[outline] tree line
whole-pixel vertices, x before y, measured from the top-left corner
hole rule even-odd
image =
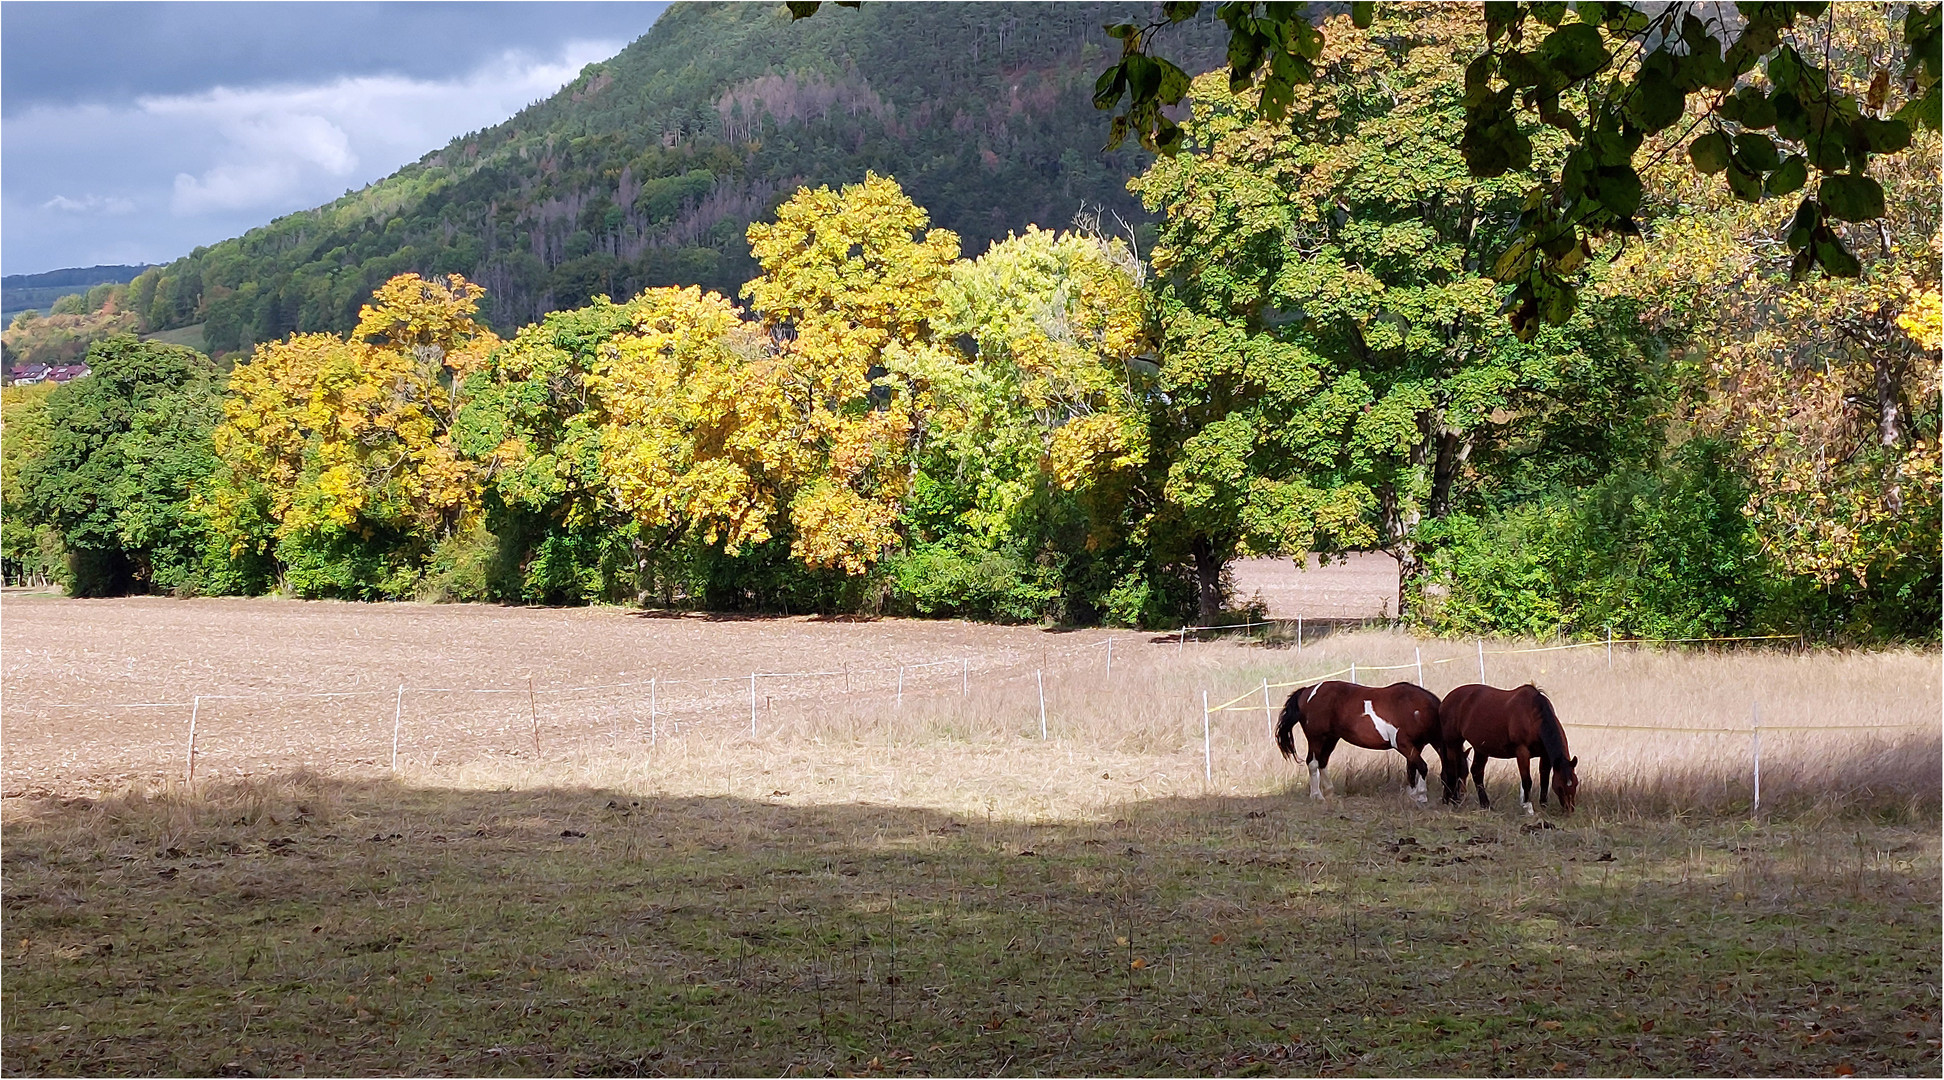
[[[1328,76],[1297,85],[1278,119],[1220,73],[1193,80],[1178,154],[1157,159],[1131,186],[1160,223],[1152,233],[1115,235],[1095,222],[1008,236],[973,258],[890,178],[800,190],[746,233],[757,274],[737,295],[667,287],[547,315],[502,339],[479,318],[483,289],[458,275],[393,277],[363,305],[351,334],[299,333],[263,345],[227,375],[194,351],[120,337],[94,347],[92,378],[6,403],[5,550],[9,572],[63,575],[77,594],[153,591],[557,603],[611,601],[779,611],[867,611],[1161,627],[1221,614],[1228,565],[1239,556],[1386,550],[1400,561],[1400,614],[1448,632],[1703,634],[1799,632],[1860,638],[1935,638],[1939,615],[1938,216],[1934,132],[1918,131],[1912,153],[1875,162],[1887,202],[1880,229],[1848,228],[1859,276],[1790,282],[1790,249],[1769,240],[1762,210],[1675,168],[1644,168],[1643,240],[1589,266],[1574,309],[1556,324],[1512,325],[1493,263],[1521,228],[1533,184],[1573,150],[1555,126],[1531,124],[1532,168],[1481,179],[1463,161],[1467,57],[1483,31],[1464,12],[1436,9],[1359,28],[1337,19],[1316,56]],[[1873,27],[1859,18],[1830,47],[1867,84]],[[1698,135],[1664,131],[1666,160]]]

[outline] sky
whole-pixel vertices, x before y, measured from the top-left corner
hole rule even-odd
[[[0,272],[8,275],[101,264],[161,263],[375,181],[459,135],[493,125],[570,81],[584,65],[609,57],[649,29],[665,2],[491,3],[87,3],[0,1]]]

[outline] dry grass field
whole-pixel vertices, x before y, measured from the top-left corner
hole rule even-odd
[[[1842,654],[1775,648],[1516,652],[1540,643],[1485,642],[1488,681],[1545,687],[1581,760],[1581,812],[1519,816],[1509,764],[1488,773],[1495,809],[1415,807],[1401,796],[1402,759],[1343,749],[1338,795],[1316,804],[1272,745],[1259,695],[1211,716],[1205,760],[1201,704],[1359,664],[1361,682],[1418,677],[1438,693],[1478,678],[1478,644],[1312,626],[1305,643],[925,622],[657,617],[635,612],[146,599],[76,602],[9,595],[0,609],[0,819],[5,835],[0,1070],[8,1075],[163,1073],[1204,1073],[1937,1074],[1940,1066],[1940,662],[1935,651]],[[1751,712],[1761,710],[1763,816],[1752,817]],[[197,782],[182,783],[190,706],[197,695]],[[832,673],[758,679],[753,739],[749,671]]]

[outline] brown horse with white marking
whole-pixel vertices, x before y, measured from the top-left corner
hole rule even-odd
[[[1474,683],[1451,690],[1443,700],[1441,712],[1445,761],[1459,764],[1459,782],[1461,786],[1467,743],[1474,755],[1471,770],[1481,807],[1490,808],[1483,780],[1488,758],[1515,758],[1521,775],[1521,805],[1527,814],[1534,813],[1529,760],[1539,758],[1540,804],[1545,802],[1549,785],[1558,794],[1561,810],[1570,814],[1574,808],[1578,783],[1576,774],[1577,758],[1571,756],[1562,726],[1547,696],[1531,683],[1509,690]],[[1453,802],[1457,794],[1447,789]]]
[[[1321,799],[1328,782],[1326,767],[1339,740],[1370,750],[1396,750],[1407,760],[1407,790],[1420,805],[1428,802],[1425,782],[1429,772],[1421,751],[1427,745],[1440,753],[1446,802],[1456,802],[1463,764],[1454,769],[1449,759],[1443,757],[1439,697],[1417,685],[1402,681],[1385,687],[1369,687],[1341,681],[1330,681],[1298,689],[1287,698],[1276,733],[1277,744],[1285,758],[1296,758],[1293,731],[1300,724],[1306,737],[1311,797]]]

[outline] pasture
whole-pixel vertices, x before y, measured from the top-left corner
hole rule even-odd
[[[1201,702],[1341,668],[1422,663],[1434,692],[1477,679],[1477,645],[1349,629],[1272,642],[927,622],[653,617],[622,611],[152,600],[71,602],[11,596],[4,607],[4,1072],[45,1073],[1646,1073],[1935,1074],[1939,1068],[1939,662],[1936,653],[1673,652],[1625,648],[1518,653],[1536,643],[1486,643],[1489,680],[1545,686],[1582,761],[1580,813],[1519,815],[1510,764],[1492,764],[1493,811],[1414,807],[1403,797],[1401,758],[1339,749],[1337,797],[1312,803],[1301,766],[1278,757],[1259,706],[1210,713],[1205,759]],[[1761,709],[1764,815],[1752,816],[1750,716]],[[183,783],[190,702],[197,697],[197,781]]]

